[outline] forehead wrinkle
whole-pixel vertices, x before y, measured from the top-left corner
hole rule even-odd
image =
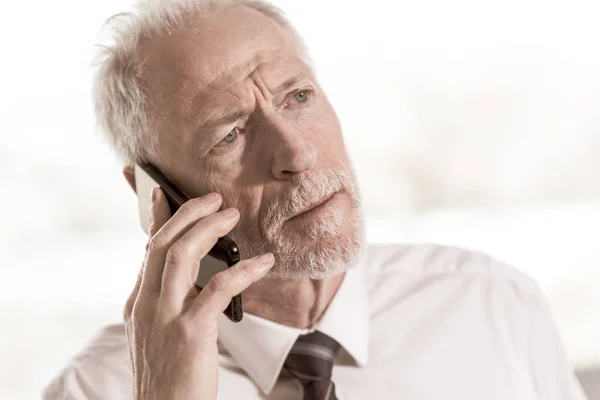
[[[248,99],[252,97],[252,90],[248,88],[248,82],[260,85],[269,92],[273,94],[288,90],[297,83],[302,82],[305,78],[312,79],[311,72],[304,69],[297,65],[289,66],[285,66],[279,75],[285,78],[280,78],[275,72],[277,68],[294,59],[278,60],[270,60],[259,63],[248,75],[238,82],[231,82],[225,86],[215,83],[210,85],[206,85],[203,93],[199,93],[195,101],[194,107],[198,107],[203,101],[216,100],[214,107],[218,107],[222,103],[218,98],[222,96],[233,96],[242,103],[247,104]],[[233,85],[239,85],[241,90],[229,90]],[[212,105],[206,108],[212,108]],[[209,92],[207,88],[211,89]]]
[[[262,50],[242,60],[236,65],[216,75],[206,83],[201,85],[194,85],[193,81],[189,82],[187,86],[192,94],[190,103],[196,104],[200,101],[204,100],[207,94],[205,89],[209,89],[214,92],[221,92],[226,90],[237,83],[242,82],[250,77],[261,65],[269,63],[277,59],[278,53],[282,53],[282,50],[272,51],[266,51]]]
[[[224,94],[223,99],[219,101],[218,105],[214,106],[211,113],[207,115],[207,116],[203,122],[203,130],[210,131],[223,124],[233,122],[232,120],[224,121],[219,121],[227,117],[231,117],[235,114],[237,119],[250,114],[254,108],[254,104],[248,96],[235,94],[237,93],[228,92]]]
[[[171,62],[170,69],[176,73],[170,76],[180,77],[179,82],[170,81],[168,86],[171,90],[171,105],[164,108],[162,115],[167,120],[183,122],[190,125],[190,129],[196,129],[199,115],[203,115],[200,119],[205,121],[217,113],[219,108],[227,108],[230,102],[223,98],[234,95],[238,100],[242,100],[237,108],[249,107],[244,85],[244,94],[239,93],[227,92],[232,86],[241,84],[248,79],[254,80],[259,76],[261,80],[264,75],[273,75],[275,70],[283,65],[285,74],[312,76],[310,68],[294,53],[280,49],[276,50],[267,50],[261,49],[246,58],[236,65],[218,74],[206,83],[198,85],[200,74],[192,72],[196,67],[182,58],[183,65]],[[275,83],[280,85],[284,81]],[[179,91],[174,87],[179,86]],[[196,65],[202,65],[201,61]]]

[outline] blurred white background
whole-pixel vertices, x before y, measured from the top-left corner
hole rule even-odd
[[[600,138],[600,4],[593,0],[458,0],[384,1],[353,2],[308,0],[278,2],[308,41],[321,80],[341,118],[362,189],[370,241],[440,242],[485,251],[516,266],[537,280],[548,297],[571,361],[580,370],[600,367]],[[103,324],[119,321],[122,305],[133,284],[143,256],[145,240],[137,221],[136,199],[120,175],[120,165],[96,129],[90,98],[91,66],[100,27],[109,16],[129,8],[130,0],[36,0],[4,3],[0,12],[0,210],[0,399],[37,399],[41,389]]]

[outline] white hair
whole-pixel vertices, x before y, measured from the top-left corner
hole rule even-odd
[[[157,160],[160,154],[157,145],[157,124],[149,115],[146,97],[140,74],[138,51],[142,40],[164,35],[180,26],[193,16],[220,7],[240,5],[249,7],[267,16],[287,32],[305,61],[310,64],[307,49],[298,33],[278,8],[267,2],[255,0],[139,0],[131,12],[116,15],[110,18],[105,25],[111,40],[109,44],[102,45],[98,58],[98,69],[94,84],[94,105],[99,124],[111,143],[126,164]]]

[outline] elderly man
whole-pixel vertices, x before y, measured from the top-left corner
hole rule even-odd
[[[135,12],[112,19],[116,41],[105,48],[96,81],[96,111],[110,139],[126,162],[124,175],[135,190],[134,164],[151,163],[193,198],[172,216],[164,192],[154,189],[149,243],[139,278],[125,307],[125,324],[108,327],[46,388],[45,399],[209,400],[214,399],[512,399],[576,400],[585,398],[568,364],[545,301],[536,285],[518,271],[480,254],[430,245],[363,246],[363,228],[358,191],[336,115],[317,81],[300,38],[279,11],[267,3],[240,0],[141,2]],[[214,276],[199,294],[193,286],[199,263],[220,236],[230,234],[240,246],[242,262]],[[245,318],[234,324],[221,314],[233,296],[243,291]]]

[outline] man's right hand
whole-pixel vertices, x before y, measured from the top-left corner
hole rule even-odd
[[[218,211],[223,199],[216,193],[188,201],[171,217],[168,203],[161,189],[153,189],[152,218],[146,255],[136,284],[123,311],[134,376],[134,399],[139,400],[213,400],[217,398],[218,353],[217,348],[217,317],[228,305],[232,297],[240,293],[254,282],[262,278],[273,265],[274,259],[270,253],[240,262],[234,266],[213,276],[209,282],[199,294],[195,286],[200,261],[216,243],[219,237],[226,235],[239,221],[239,212],[234,208]]]

